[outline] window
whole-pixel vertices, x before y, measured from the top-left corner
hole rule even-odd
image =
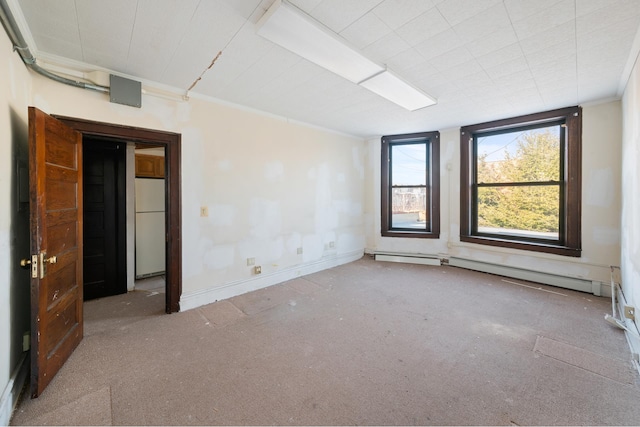
[[[429,238],[438,238],[440,225],[439,208],[439,131],[387,136],[382,137],[382,163],[381,167],[382,189],[381,201],[382,235],[387,236]]]
[[[461,241],[580,257],[581,248],[581,110],[578,106],[536,114],[469,126],[461,128]]]

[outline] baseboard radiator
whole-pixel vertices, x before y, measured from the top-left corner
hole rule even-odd
[[[498,264],[456,257],[449,257],[449,266],[459,267],[523,280],[555,286],[593,294],[597,296],[611,296],[609,286],[604,286],[601,282],[549,273]]]
[[[380,261],[406,263],[426,265],[439,266],[441,265],[441,261],[439,257],[435,255],[419,254],[412,254],[388,252],[373,252],[374,260]]]

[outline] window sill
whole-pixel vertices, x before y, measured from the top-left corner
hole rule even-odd
[[[581,257],[581,249],[557,245],[534,242],[527,242],[488,237],[472,236],[460,236],[460,240],[464,242],[515,249],[546,253],[574,257]]]
[[[394,231],[389,230],[385,231],[382,231],[381,234],[384,237],[392,237],[413,238],[439,239],[439,233],[435,233],[420,231]]]

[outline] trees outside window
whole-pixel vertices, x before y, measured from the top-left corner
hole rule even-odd
[[[382,187],[381,200],[382,210],[381,214],[382,224],[382,236],[437,238],[439,234],[439,132],[426,132],[410,134],[385,136],[382,139],[382,165],[381,169]]]
[[[555,253],[572,256],[580,256],[580,191],[581,113],[579,107],[575,107],[465,127],[461,131],[462,170],[461,175],[461,241]]]

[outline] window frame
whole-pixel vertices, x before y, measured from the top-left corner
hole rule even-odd
[[[465,242],[548,253],[574,257],[581,257],[581,217],[582,141],[582,107],[576,106],[461,127],[460,132],[461,166],[460,187],[460,241]],[[477,157],[475,139],[479,136],[525,129],[531,129],[560,123],[564,125],[564,145],[561,137],[560,174],[559,186],[560,190],[559,239],[551,241],[546,239],[511,235],[484,233],[478,232],[477,191]]]
[[[440,238],[440,133],[436,131],[382,136],[381,142],[381,235],[387,237],[424,238]],[[427,145],[426,174],[427,203],[430,207],[430,228],[420,229],[396,228],[392,227],[392,179],[391,148],[395,146],[424,143]]]

